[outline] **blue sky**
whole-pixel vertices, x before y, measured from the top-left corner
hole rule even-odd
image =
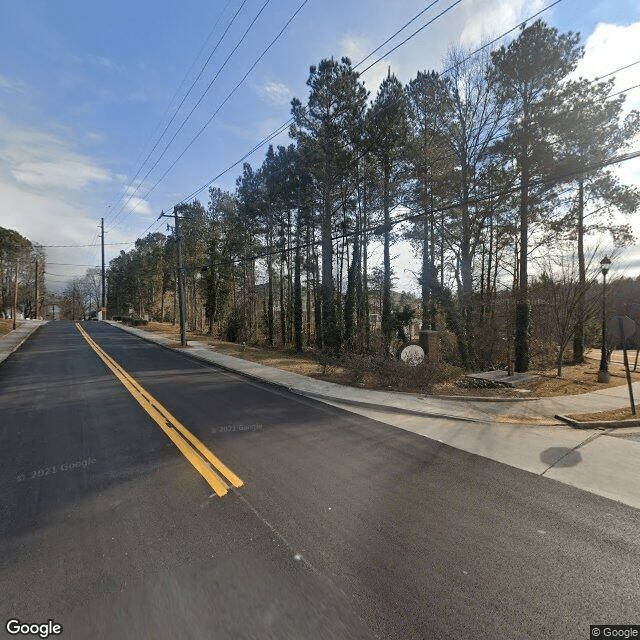
[[[109,2],[0,0],[0,226],[13,228],[42,245],[95,245],[88,247],[48,248],[48,284],[55,288],[71,276],[84,273],[84,265],[98,264],[97,227],[100,217],[105,216],[108,243],[129,243],[151,226],[159,214],[213,178],[289,117],[289,102],[294,95],[305,101],[308,68],[324,57],[349,55],[356,63],[430,3],[414,0],[308,0],[291,24],[189,149],[185,148],[300,5],[302,0],[266,0],[183,0],[179,3],[113,0]],[[373,96],[388,66],[406,83],[421,69],[441,69],[443,57],[451,46],[476,47],[484,37],[500,34],[548,5],[553,0],[464,0],[363,76]],[[594,2],[563,0],[542,16],[562,31],[579,31],[588,51],[580,72],[591,78],[640,59],[640,1]],[[135,181],[135,175],[237,10],[238,14],[175,119]],[[144,183],[139,183],[218,71],[219,75]],[[440,0],[402,34],[403,38],[450,6],[454,0]],[[618,76],[620,90],[640,82],[640,65]],[[620,170],[626,181],[640,182],[640,168],[636,160]],[[233,189],[239,166],[215,182],[218,187]],[[219,70],[262,7],[262,12],[224,68]],[[629,93],[629,106],[640,108],[640,89]],[[128,246],[108,245],[107,260]],[[264,148],[249,159],[253,165],[261,163]],[[274,142],[288,143],[286,133]],[[402,263],[404,247],[395,251]],[[177,163],[159,180],[183,151]],[[385,53],[400,37],[381,50]]]

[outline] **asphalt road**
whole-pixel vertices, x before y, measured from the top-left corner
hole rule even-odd
[[[62,638],[344,639],[589,638],[589,624],[640,624],[640,518],[637,510],[538,476],[469,454],[405,431],[243,379],[146,342],[102,323],[83,323],[86,330],[100,346],[243,480],[244,485],[220,498],[85,341],[72,323],[56,322],[45,325],[0,368],[0,617],[3,627],[6,620],[40,623],[51,619],[63,626]]]

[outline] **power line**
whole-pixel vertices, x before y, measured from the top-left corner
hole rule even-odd
[[[375,49],[371,52],[364,58],[354,66],[354,70],[358,67],[380,50],[384,46],[388,43],[417,19],[441,0],[435,0],[413,17],[391,36],[388,38]]]
[[[150,194],[158,185],[192,145],[199,137],[224,105],[228,101],[241,85],[249,74],[262,58],[279,38],[303,7],[307,4],[308,0],[304,0],[287,22],[280,32],[272,41],[254,63],[236,86],[232,90],[201,129],[178,157],[162,175],[156,183],[148,190],[143,199],[146,199]],[[250,151],[232,165],[222,172],[218,177],[223,175],[250,155],[258,148],[284,131],[284,130],[292,122],[292,119],[280,126],[273,132],[267,136]],[[394,50],[412,38],[429,25],[463,0],[458,0],[454,4],[444,11],[408,37],[401,43]],[[198,193],[203,190],[218,178],[215,178],[195,192]],[[427,10],[425,9],[406,24],[400,31]],[[136,204],[129,213],[130,214],[137,208]],[[142,181],[143,182],[149,176],[150,170]],[[379,61],[375,61],[371,66]],[[395,37],[395,33],[391,38]],[[156,163],[152,169],[158,164]],[[378,48],[385,45],[383,44]],[[149,226],[147,230],[151,228]]]
[[[239,164],[267,141],[280,134],[292,121],[292,118],[279,128],[267,136],[267,137],[257,144],[241,158],[232,165],[231,165],[207,183],[181,201],[176,206],[185,203],[189,200],[197,195],[226,173]],[[158,219],[150,224],[146,230],[142,232],[139,237],[143,236],[154,226],[158,223]],[[640,85],[636,85],[615,94],[610,94],[607,99],[635,88],[639,87]],[[637,63],[635,63],[621,67],[607,74],[607,75],[612,75],[620,70],[625,69]],[[450,153],[445,156],[442,156],[432,161],[435,162],[454,156],[454,153]],[[581,169],[578,173],[582,173],[593,168],[589,166],[589,167]],[[457,205],[453,205],[453,209],[462,205],[459,202]],[[500,138],[496,136],[488,141]],[[589,82],[597,82],[597,78]],[[126,244],[132,244],[136,241],[125,243]],[[627,158],[618,161],[623,161],[626,159],[631,159],[631,157]],[[466,61],[468,58],[467,56],[462,62]],[[611,162],[607,164],[615,164],[615,162]],[[339,205],[335,210],[337,211],[340,207]],[[405,220],[399,220],[397,222],[401,222]],[[424,214],[419,214],[418,217],[419,217]],[[493,194],[497,196],[501,194]],[[601,76],[601,78],[606,77],[606,76]],[[535,187],[535,184],[530,185]],[[397,224],[394,221],[392,224]],[[501,119],[504,120],[505,116]],[[596,168],[600,168],[597,165]],[[454,68],[453,66],[450,70]],[[515,188],[519,189],[520,187]]]
[[[280,135],[294,119],[290,119],[283,124],[257,144],[241,158],[221,172],[214,178],[193,192],[178,204],[181,204],[194,197],[212,184],[220,177],[242,162],[259,148],[278,135]],[[497,38],[479,48],[451,67],[443,72],[443,74],[448,73],[468,60],[472,56],[496,42],[518,28],[524,23],[522,22],[515,27],[507,31]],[[526,22],[536,17],[560,3],[563,0],[557,0],[526,19],[524,22]],[[421,28],[412,34],[401,43],[392,49],[395,50],[400,46],[416,35],[420,30],[429,25],[424,25]],[[384,44],[397,35],[398,31],[375,50],[361,62],[367,59],[383,46]],[[436,18],[442,15],[453,8],[458,3],[454,3],[448,7],[445,11],[441,12]],[[150,230],[152,227],[156,226],[158,221],[154,221],[143,233],[143,234]],[[383,56],[373,63],[375,64],[384,58]],[[634,65],[627,65],[619,69],[627,68]],[[427,9],[435,4],[433,2]],[[431,24],[435,18],[428,23]],[[408,24],[413,21],[415,16]],[[424,13],[426,9],[420,13]],[[392,51],[388,51],[386,55]],[[158,185],[159,181],[154,187]],[[367,69],[372,66],[371,64]]]
[[[309,0],[304,0],[293,15],[290,18],[275,38],[270,43],[267,47],[254,62],[246,73],[217,108],[211,116],[178,157],[162,175],[147,194],[151,193],[181,158],[196,140],[197,140],[221,109],[243,83],[254,68],[280,37],[302,8],[307,4]]]
[[[293,122],[293,118],[290,118],[276,129],[266,136],[238,160],[219,173],[216,177],[194,191],[188,196],[175,205],[182,204],[203,191],[217,180],[254,153],[260,148],[279,135]],[[556,1],[526,19],[524,22],[531,20],[561,2],[563,0],[556,0]],[[516,27],[514,27],[498,38],[487,44],[475,50],[471,56],[480,51],[519,27],[523,23],[519,23]],[[462,64],[468,60],[470,56],[467,57],[446,70],[442,75],[449,72]],[[416,18],[412,18],[405,26],[411,23]],[[369,54],[360,64],[372,54]],[[385,44],[379,46],[375,51]]]
[[[177,97],[195,65],[205,48],[205,47],[215,31],[222,17],[232,1],[228,0],[226,4],[220,13],[214,25],[202,44],[197,54],[176,90],[170,100],[161,119],[156,126],[153,132],[145,144],[143,148],[147,148],[149,144],[155,136],[169,112]],[[218,42],[202,67],[196,79],[189,89],[187,94],[183,97],[183,102],[201,75],[220,42],[220,38]],[[134,164],[137,165],[142,155],[142,152]],[[140,172],[146,160],[145,160],[139,170]],[[164,130],[160,138],[164,135]],[[135,179],[135,175],[130,185]],[[175,116],[175,112],[172,119],[172,121]]]
[[[61,277],[66,278],[70,278],[81,277],[80,275],[68,274],[67,275],[61,274],[52,273],[44,270],[44,274],[48,276]],[[84,275],[86,274],[81,274]]]
[[[271,0],[265,0],[265,1],[243,34],[227,57],[219,68],[211,81],[180,125],[150,168],[118,213],[111,222],[111,229],[116,219],[131,200],[140,187],[163,158],[168,149],[194,112],[200,104],[231,58],[244,41],[249,32],[253,27],[264,10]],[[189,144],[186,149],[178,156],[178,161],[186,151],[199,136],[213,118],[210,118],[195,138]],[[143,199],[145,199],[155,188],[159,182],[147,192]],[[137,208],[134,206],[129,215]],[[175,164],[177,160],[171,165],[170,170]],[[166,171],[160,180],[166,176]]]
[[[90,264],[66,263],[63,263],[51,262],[47,260],[46,263],[47,265],[62,266],[68,266],[89,267],[97,267],[100,265]]]
[[[412,34],[388,51],[382,56],[373,62],[360,72],[362,75],[376,64],[382,60],[388,55],[396,50],[414,37],[428,26],[447,13],[463,1],[461,0],[456,0],[456,1],[421,27],[412,33]]]
[[[638,64],[640,64],[640,60],[639,60],[632,63],[619,68],[602,76],[598,77],[595,78],[595,81],[599,81],[609,76],[619,72],[625,70]]]
[[[48,248],[74,248],[89,247],[93,247],[97,244],[93,243],[91,244],[86,244],[64,245],[38,245],[39,247]],[[128,245],[132,244],[132,242],[120,242],[116,243],[105,243],[105,246]]]
[[[440,75],[445,75],[458,66],[459,66],[481,51],[497,42],[531,20],[532,20],[564,0],[556,0],[549,5],[548,5],[536,13],[530,16],[520,23],[487,43],[478,48],[469,54],[461,61],[449,68],[443,71]]]
[[[391,227],[407,222],[423,219],[428,215],[447,212],[469,205],[479,205],[487,202],[491,202],[498,198],[518,193],[522,184],[518,184],[498,192],[493,191],[470,198],[438,207],[434,207],[427,213],[423,212],[400,217],[389,222]],[[591,164],[576,170],[561,172],[553,176],[547,176],[529,183],[529,188],[562,182],[570,178],[592,170],[634,159],[640,157],[640,149],[635,151],[613,157],[606,160]],[[217,266],[257,260],[271,256],[282,255],[282,253],[321,245],[322,240],[317,240],[303,243],[289,248],[278,248],[271,251],[219,261],[207,266]],[[376,224],[363,229],[349,231],[332,236],[332,243],[344,239],[360,234],[379,234],[384,225]],[[562,190],[559,195],[567,192],[570,188]],[[401,203],[395,207],[406,206]]]
[[[627,92],[637,88],[640,87],[640,84],[636,84],[621,91],[608,95],[607,98],[608,99],[613,97]]]
[[[247,0],[243,0],[240,6],[233,16],[211,52],[201,68],[199,72],[173,114],[171,118],[158,138],[156,142],[145,158],[134,176],[129,183],[127,189],[132,188],[136,179],[164,136],[177,115],[180,109],[188,97],[224,38],[228,32]],[[194,64],[216,27],[224,11],[231,1],[229,0],[202,47],[198,55],[185,75],[178,89],[174,94],[169,104],[171,105]],[[114,215],[113,222],[115,220],[134,195],[135,191],[130,196],[130,197],[120,210]],[[114,210],[126,195],[126,189],[114,206]],[[156,130],[160,128],[162,119],[157,126]],[[166,113],[170,110],[168,106]],[[156,134],[154,133],[151,138]]]

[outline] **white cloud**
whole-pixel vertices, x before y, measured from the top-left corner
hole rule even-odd
[[[388,50],[395,43],[390,43],[369,57],[368,56],[376,47],[372,45],[369,37],[351,34],[347,34],[340,41],[340,57],[345,56],[349,57],[354,66],[358,65],[362,62],[362,67],[356,70],[361,72],[370,64],[374,62]],[[387,75],[390,66],[392,72],[399,76],[401,75],[398,62],[392,58],[383,58],[370,69],[363,74],[362,78],[367,89],[371,92],[370,99],[375,99],[375,95],[381,83]]]
[[[88,54],[85,59],[88,64],[94,67],[106,69],[110,71],[117,72],[123,72],[124,68],[112,60],[104,56],[94,55]],[[78,59],[79,62],[82,62],[82,59]]]
[[[93,159],[76,151],[73,145],[60,135],[32,127],[18,125],[0,114],[0,226],[14,229],[35,243],[45,245],[78,245],[90,243],[97,238],[96,188],[113,183],[113,176]],[[46,250],[48,260],[66,263],[96,263],[98,248],[52,248]],[[58,266],[55,273],[71,277],[79,274],[78,268]],[[64,284],[64,277],[46,282],[52,286],[56,283]]]
[[[368,37],[351,34],[347,34],[340,40],[341,56],[346,56],[350,58],[351,62],[355,65],[359,63],[373,48],[370,40]]]
[[[5,179],[12,178],[19,183],[35,189],[54,187],[74,191],[78,191],[95,182],[102,183],[111,181],[112,177],[109,172],[101,168],[90,158],[74,151],[67,142],[53,134],[33,128],[17,126],[0,116],[0,174]]]
[[[584,43],[585,54],[574,74],[589,79],[601,77],[638,60],[638,41],[640,41],[640,21],[626,25],[619,25],[600,22]],[[622,183],[640,188],[640,159],[633,159],[615,166],[615,171]],[[640,64],[615,74],[614,92],[624,90],[640,83]],[[634,109],[640,109],[640,87],[628,92],[623,108],[625,112]],[[635,216],[630,219],[636,234],[640,237],[640,220]],[[636,139],[631,146],[633,150],[640,148],[640,140]]]
[[[585,53],[576,70],[576,74],[589,79],[603,76],[638,59],[638,41],[640,41],[640,21],[626,25],[620,25],[600,23],[584,43]],[[621,91],[640,83],[640,65],[636,65],[615,74],[615,91]],[[625,110],[640,108],[640,89],[634,89],[628,93],[625,103]]]
[[[104,143],[107,139],[106,135],[96,132],[88,132],[86,135],[86,142],[93,144]]]
[[[129,213],[133,213],[141,215],[149,214],[151,210],[149,202],[141,198],[135,197],[137,196],[133,196],[129,199],[128,197],[125,201],[127,203],[125,209]]]
[[[6,92],[11,93],[24,93],[26,90],[26,86],[24,82],[20,81],[13,80],[5,76],[0,74],[0,89]]]
[[[276,106],[288,106],[294,94],[286,84],[272,81],[267,81],[266,83],[258,87],[258,92],[262,97]]]
[[[21,162],[12,168],[11,172],[18,181],[33,187],[49,187],[53,186],[76,190],[81,189],[93,182],[111,182],[111,177],[106,171],[85,162],[71,160],[57,159],[51,161]]]
[[[520,21],[542,9],[545,4],[544,0],[534,0],[533,2],[525,0],[503,0],[488,2],[484,0],[471,0],[471,2],[465,3],[461,8],[465,16],[463,20],[464,24],[459,41],[462,48],[472,48],[478,46],[484,41],[490,40],[511,28]]]
[[[138,196],[142,189],[142,185],[138,180],[133,184],[126,184],[123,190],[122,203],[121,207],[127,214],[132,213],[144,216],[150,212],[151,208],[148,201]],[[122,178],[121,182],[126,182],[126,176],[119,176]]]

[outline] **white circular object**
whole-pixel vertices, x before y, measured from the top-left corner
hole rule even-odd
[[[421,364],[425,359],[425,353],[422,347],[416,344],[412,344],[405,347],[401,350],[400,355],[400,359],[411,366],[417,366]]]

